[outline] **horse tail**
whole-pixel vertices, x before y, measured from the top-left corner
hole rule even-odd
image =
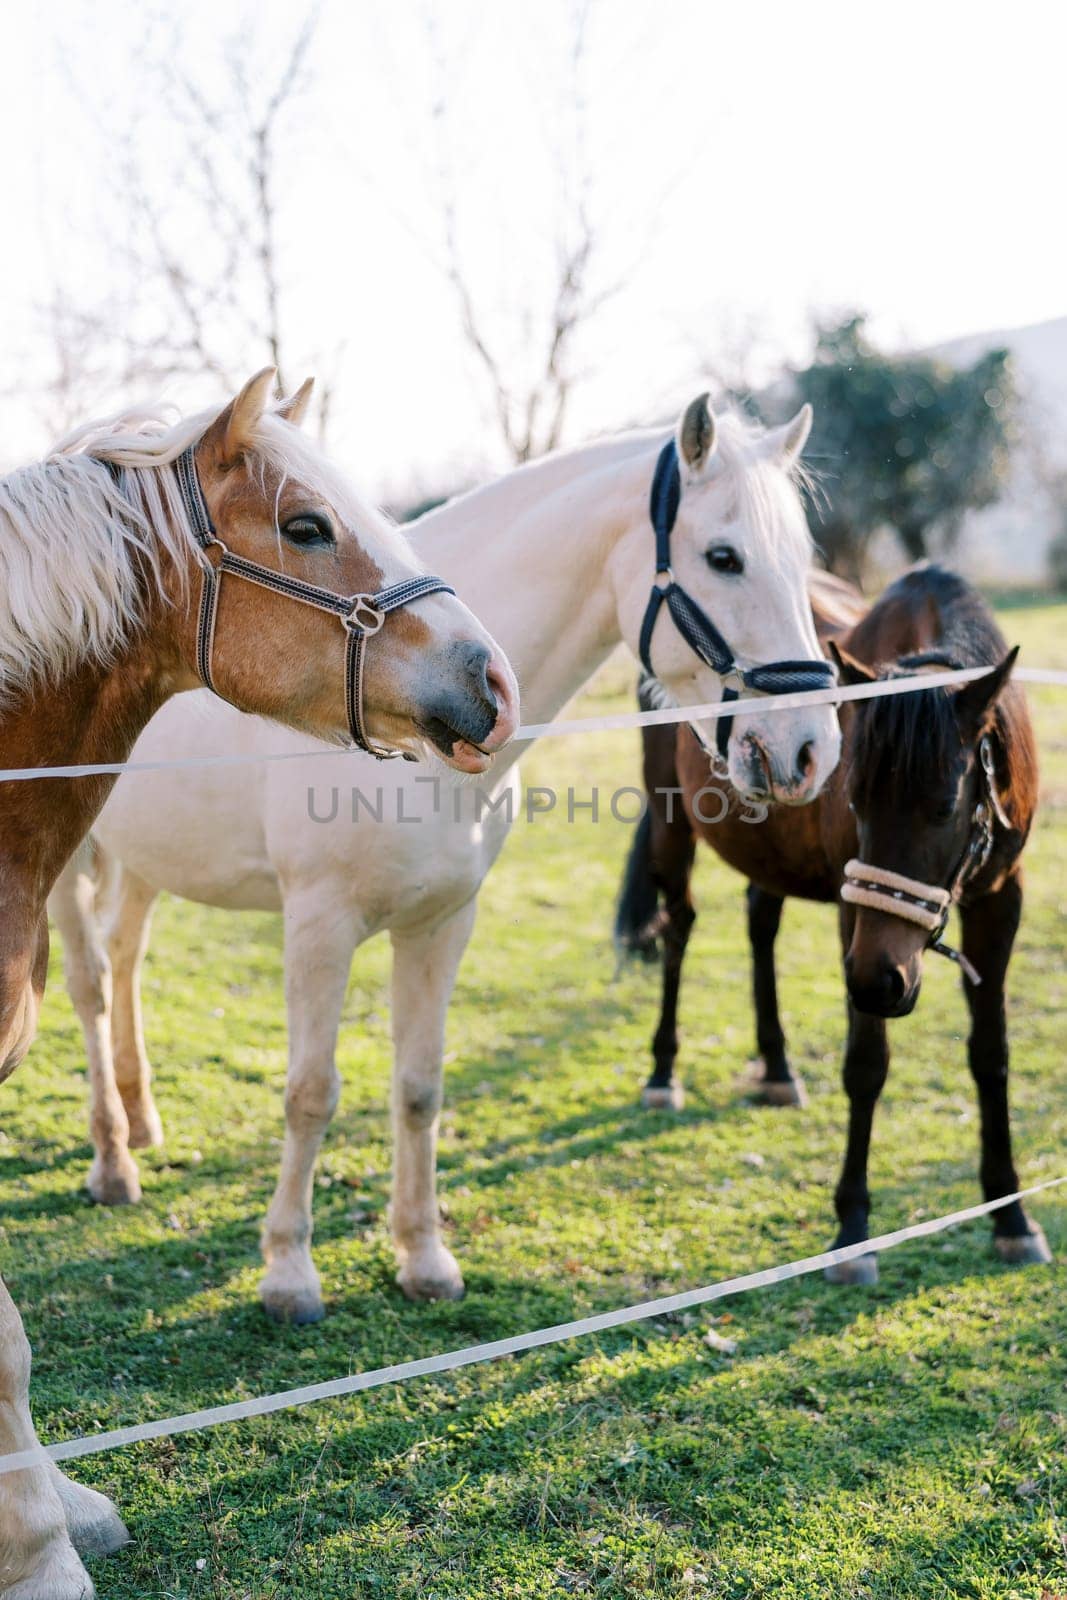
[[[647,807],[637,824],[625,867],[617,906],[614,930],[614,942],[620,962],[627,958],[638,957],[650,962],[656,958],[659,899],[658,890],[652,871],[652,824]]]
[[[651,796],[637,824],[624,870],[616,911],[614,930],[614,942],[620,964],[628,958],[638,957],[649,962],[656,960],[659,913],[659,892],[653,869]],[[638,703],[641,710],[650,710],[662,703],[659,685],[649,674],[643,673],[638,685]],[[649,735],[660,730],[644,729],[642,736],[647,749]]]

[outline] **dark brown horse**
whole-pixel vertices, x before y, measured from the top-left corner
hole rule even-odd
[[[1014,660],[982,598],[957,575],[926,564],[907,573],[871,608],[844,586],[813,585],[813,602],[820,638],[848,683],[993,663],[989,672],[968,683],[843,705],[844,755],[821,798],[805,809],[772,808],[761,822],[709,768],[709,758],[688,727],[644,730],[644,776],[651,803],[634,836],[615,931],[621,948],[650,955],[659,940],[663,951],[663,1008],[653,1043],[654,1068],[643,1098],[648,1106],[679,1106],[676,1021],[681,968],[695,916],[689,885],[698,837],[749,879],[747,898],[760,1067],[749,1089],[769,1105],[801,1105],[804,1090],[788,1061],[777,1005],[774,945],[786,896],[839,903],[849,1018],[843,1077],[849,1104],[848,1148],[836,1195],[839,1247],[869,1238],[868,1155],[873,1115],[889,1066],[886,1019],[910,1014],[919,996],[924,950],[940,940],[950,904],[960,907],[965,992],[972,1024],[967,1048],[981,1112],[981,1182],[987,1200],[1018,1188],[1010,1141],[1004,981],[1023,905],[1021,859],[1038,795],[1035,744],[1023,691],[1009,679]],[[994,1239],[1001,1258],[1015,1263],[1051,1260],[1043,1234],[1017,1202],[994,1213]],[[876,1281],[878,1259],[873,1254],[834,1272],[835,1281]]]

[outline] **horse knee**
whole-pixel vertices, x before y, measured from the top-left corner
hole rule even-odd
[[[26,1401],[29,1391],[31,1371],[31,1348],[20,1318],[9,1300],[10,1314],[5,1314],[5,1308],[0,1304],[0,1406],[18,1406]]]
[[[405,1122],[422,1127],[430,1125],[439,1115],[442,1102],[441,1082],[412,1074],[401,1073],[397,1081],[396,1094],[397,1109]]]
[[[87,952],[80,961],[67,961],[67,987],[72,1002],[79,1016],[83,1018],[94,1018],[104,1014],[108,1009],[110,990],[110,964],[101,952]]]
[[[334,1066],[328,1073],[303,1074],[290,1080],[287,1086],[285,1100],[285,1114],[288,1122],[309,1124],[313,1126],[323,1125],[329,1122],[336,1110],[340,1091],[340,1076]]]

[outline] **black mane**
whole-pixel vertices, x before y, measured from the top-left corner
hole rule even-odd
[[[862,806],[875,796],[905,808],[958,769],[962,736],[956,714],[954,689],[942,687],[856,703],[850,747],[853,796]],[[933,564],[909,572],[886,591],[854,632],[858,648],[861,634],[876,638],[889,618],[937,616],[937,641],[933,647],[902,655],[879,671],[880,678],[914,677],[929,669],[953,670],[973,666],[994,666],[1006,655],[1007,646],[988,606],[976,590],[957,575]]]

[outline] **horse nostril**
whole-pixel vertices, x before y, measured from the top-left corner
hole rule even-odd
[[[808,740],[801,747],[796,758],[795,775],[797,783],[802,786],[808,782],[814,774],[815,768],[815,750],[814,741]]]
[[[899,967],[892,967],[886,975],[885,983],[889,1004],[894,1007],[900,1004],[904,997],[906,988],[905,976]]]
[[[751,750],[763,781],[763,793],[770,794],[773,790],[773,782],[770,758],[764,746],[758,738],[752,737],[750,741]]]
[[[480,699],[494,706],[496,698],[489,680],[489,668],[491,660],[491,652],[487,646],[472,641],[463,648],[471,686]]]

